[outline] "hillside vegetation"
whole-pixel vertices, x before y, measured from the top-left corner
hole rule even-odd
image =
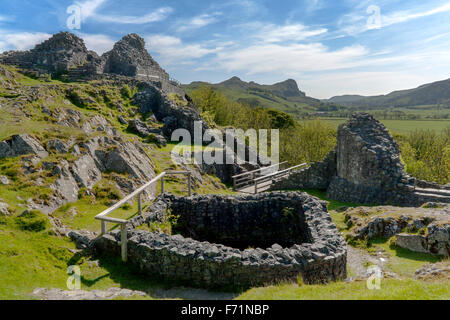
[[[229,100],[226,96],[207,86],[203,86],[190,93],[195,105],[202,111],[202,116],[212,124],[222,127],[232,126],[236,128],[248,129],[253,128],[257,130],[271,128],[280,130],[280,161],[288,161],[291,166],[306,162],[308,163],[320,161],[333,149],[336,144],[337,128],[325,121],[315,120],[297,122],[291,115],[273,109],[259,108],[254,108],[247,105]],[[450,182],[450,127],[440,132],[410,128],[399,134],[394,130],[395,138],[400,146],[406,171],[420,179],[446,184]]]
[[[321,104],[319,100],[308,97],[298,89],[297,83],[293,80],[289,80],[271,85],[261,85],[254,82],[247,83],[236,77],[232,78],[219,84],[211,84],[203,82],[194,82],[188,85],[184,85],[183,88],[187,94],[192,94],[192,92],[203,87],[209,87],[216,91],[221,93],[230,100],[256,108],[266,108],[275,109],[289,114],[299,119],[303,114],[314,111]]]

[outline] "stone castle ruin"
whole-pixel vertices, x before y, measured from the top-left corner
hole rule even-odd
[[[34,49],[24,52],[10,51],[0,55],[0,63],[19,66],[36,75],[48,73],[54,76],[57,75],[69,81],[92,80],[117,75],[130,77],[147,82],[161,89],[167,93],[174,92],[184,97],[183,91],[178,83],[170,79],[169,75],[150,55],[146,49],[144,39],[136,34],[128,34],[115,44],[112,50],[100,56],[96,53],[87,49],[83,40],[72,33],[62,32],[54,35],[49,39],[38,45]]]
[[[450,185],[444,186],[420,180],[407,174],[401,161],[399,147],[387,130],[384,125],[366,113],[357,113],[347,123],[340,126],[338,130],[337,146],[327,156],[322,162],[314,163],[308,168],[297,171],[290,176],[277,181],[271,186],[271,190],[302,189],[317,189],[326,190],[328,198],[345,202],[368,204],[390,204],[404,206],[420,206],[427,202],[450,202]]]
[[[255,195],[237,196],[214,195],[183,197],[168,195],[161,195],[144,214],[133,219],[128,225],[128,260],[144,272],[161,276],[168,279],[181,281],[195,287],[218,288],[230,286],[245,287],[258,286],[277,283],[281,281],[296,281],[300,276],[305,283],[321,283],[345,279],[346,275],[347,250],[345,241],[332,222],[325,203],[305,193],[295,192],[275,192]],[[142,224],[166,219],[168,212],[179,216],[171,235],[160,233],[152,233],[136,228]],[[92,241],[92,246],[103,252],[120,253],[120,232],[112,232]]]

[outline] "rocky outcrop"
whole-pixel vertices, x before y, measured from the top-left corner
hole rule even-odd
[[[39,142],[27,134],[23,134],[19,135],[16,135],[4,141],[0,142],[0,158],[9,157],[15,157],[23,155],[34,154],[41,158],[44,158],[48,156],[48,152],[41,146]]]
[[[65,72],[73,67],[85,64],[87,62],[88,52],[83,40],[73,34],[66,32],[62,32],[57,34],[56,34],[49,39],[38,45],[32,50],[25,52],[11,52],[2,58],[2,63],[16,64],[25,67],[30,67],[37,66],[46,68],[51,72]]]
[[[105,68],[105,72],[132,77],[158,76],[168,81],[170,77],[149,54],[145,47],[145,42],[143,38],[136,34],[130,34],[125,36],[115,44],[112,50],[104,54],[103,57],[106,61]]]
[[[286,188],[312,188],[326,190],[328,198],[345,202],[368,204],[391,204],[409,206],[420,206],[427,202],[443,202],[450,203],[450,193],[445,186],[426,183],[409,176],[405,171],[400,159],[399,149],[397,144],[384,126],[370,115],[366,113],[357,113],[347,123],[340,126],[338,130],[337,146],[326,158],[322,163],[312,164],[309,168],[300,170],[287,178],[283,178],[273,184],[270,190],[280,190]],[[427,185],[429,189],[419,188]]]
[[[395,236],[395,244],[400,247],[416,252],[428,253],[446,256],[450,256],[450,205],[441,204],[435,208],[431,208],[427,206],[420,208],[380,207],[363,207],[347,209],[344,214],[346,224],[351,230],[347,235],[347,239],[352,241],[357,240],[368,240],[382,237],[388,239]]]
[[[171,81],[169,76],[150,55],[146,49],[144,39],[135,34],[130,34],[124,37],[114,45],[113,49],[100,57],[95,52],[87,50],[83,40],[74,34],[66,32],[62,32],[54,35],[49,39],[38,45],[33,49],[25,52],[17,52],[11,51],[0,55],[0,63],[14,65],[24,68],[30,73],[40,75],[41,72],[49,72],[54,75],[63,75],[66,79],[72,81],[101,79],[103,75],[118,75],[132,77],[158,87],[167,92],[173,92],[184,96],[184,92],[178,83]]]

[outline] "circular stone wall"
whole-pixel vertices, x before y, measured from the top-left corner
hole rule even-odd
[[[245,196],[222,196],[216,195],[185,197],[168,196],[160,197],[151,207],[149,212],[131,222],[131,227],[153,219],[162,217],[167,210],[180,217],[174,231],[180,233],[172,236],[130,229],[128,247],[129,261],[139,267],[142,271],[158,275],[199,287],[247,287],[271,284],[281,281],[295,281],[300,275],[305,283],[320,283],[346,278],[346,243],[331,220],[324,202],[301,192],[276,192]],[[119,252],[120,232],[115,232],[102,236],[96,243],[97,247],[102,250]]]

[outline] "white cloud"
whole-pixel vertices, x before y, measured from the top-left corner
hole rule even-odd
[[[178,32],[182,32],[193,29],[198,29],[204,27],[217,21],[217,16],[221,15],[221,13],[220,12],[216,12],[212,14],[203,14],[195,17],[191,19],[185,23],[177,29]]]
[[[184,44],[181,39],[172,36],[162,35],[150,35],[145,37],[147,47],[149,51],[159,53],[161,62],[168,64],[180,64],[189,62],[192,59],[197,59],[213,53],[217,51],[217,48],[209,48],[200,44]]]
[[[143,24],[160,21],[166,19],[169,14],[173,12],[173,8],[167,7],[157,9],[155,12],[147,14],[143,16],[111,16],[95,14],[95,18],[100,21],[107,22],[123,24]]]
[[[387,27],[396,24],[407,22],[412,20],[450,11],[450,3],[430,9],[425,9],[421,11],[411,12],[413,11],[399,11],[388,14],[383,14],[383,7],[380,7],[380,25],[376,27],[377,29]],[[354,35],[365,32],[374,28],[368,24],[368,18],[374,14],[374,12],[367,13],[365,9],[363,13],[352,13],[342,16],[338,23],[341,28],[341,31],[351,35]]]
[[[390,15],[382,17],[382,26],[388,26],[393,24],[405,22],[410,20],[419,18],[433,15],[445,12],[450,11],[450,3],[441,6],[420,12],[413,13],[406,11],[396,12]]]
[[[95,15],[99,7],[108,1],[109,0],[86,0],[88,1],[80,2],[78,1],[74,3],[79,6],[81,9],[81,13],[83,21],[84,21],[90,17]]]
[[[0,35],[2,39],[2,43],[0,46],[2,50],[27,50],[32,48],[36,45],[48,39],[52,36],[51,34],[36,32],[37,33],[26,32],[22,32],[16,33],[6,30],[1,30]]]
[[[87,48],[94,51],[100,55],[112,49],[116,41],[108,36],[100,34],[80,34],[80,35],[83,39],[85,42]]]
[[[271,24],[264,26],[261,31],[255,36],[267,42],[297,41],[299,41],[319,35],[326,33],[327,29],[323,28],[315,29],[311,29],[301,24],[291,24],[282,26],[278,26]]]
[[[173,11],[173,9],[169,7],[165,7],[159,8],[154,11],[144,15],[140,16],[102,15],[98,13],[98,9],[110,0],[87,0],[83,2],[74,2],[81,8],[81,12],[83,21],[85,21],[90,18],[98,21],[105,22],[123,24],[143,24],[160,21],[166,19]]]
[[[222,65],[229,71],[244,71],[248,74],[267,73],[276,72],[288,75],[311,71],[317,71],[332,70],[355,67],[360,64],[359,59],[368,53],[368,50],[359,45],[347,47],[335,51],[331,51],[325,46],[320,43],[313,43],[309,44],[292,44],[288,45],[270,44],[254,44],[242,49],[223,50],[218,53],[218,62]]]

